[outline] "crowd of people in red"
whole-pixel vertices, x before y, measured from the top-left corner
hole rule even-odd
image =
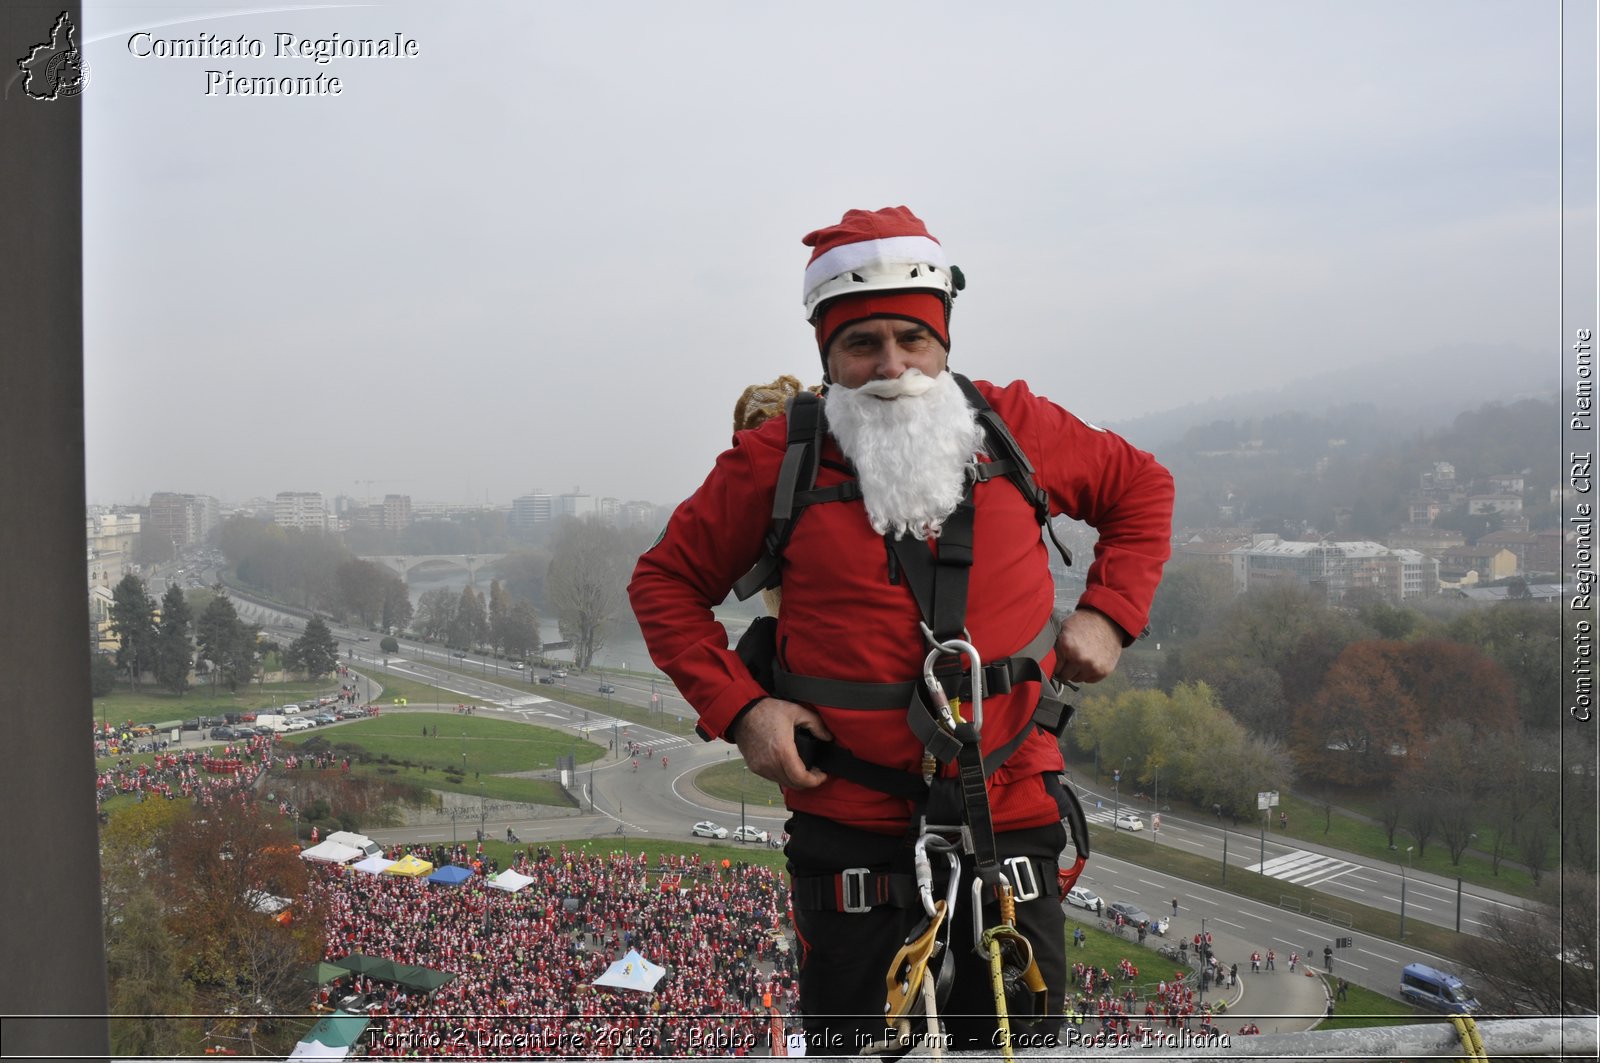
[[[696,857],[665,860],[652,870],[642,858],[588,856],[562,848],[519,851],[512,868],[535,880],[516,894],[489,888],[480,874],[457,887],[333,866],[316,871],[312,890],[328,915],[327,960],[359,952],[451,972],[458,977],[430,994],[360,977],[354,984],[376,1022],[368,1038],[389,1054],[489,1056],[509,1054],[673,1055],[745,1055],[764,1044],[773,1012],[792,1014],[796,1003],[793,963],[776,930],[786,918],[785,887],[780,873],[752,865],[709,866]],[[632,948],[667,971],[652,993],[599,987],[591,983]]]
[[[119,794],[135,794],[141,802],[153,796],[166,799],[193,798],[203,805],[226,799],[251,789],[272,761],[272,741],[267,736],[258,736],[245,742],[180,752],[157,752],[149,761],[136,764],[131,757],[122,757],[113,766],[96,774],[96,806]]]

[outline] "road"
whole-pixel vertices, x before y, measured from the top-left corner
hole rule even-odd
[[[1455,930],[1459,902],[1462,932],[1480,935],[1486,931],[1488,914],[1497,909],[1520,909],[1525,902],[1518,897],[1474,885],[1458,885],[1456,881],[1421,871],[1404,871],[1403,864],[1381,863],[1343,851],[1260,829],[1235,829],[1220,819],[1199,819],[1162,812],[1160,830],[1153,832],[1148,800],[1130,803],[1115,794],[1080,785],[1079,792],[1090,819],[1109,826],[1115,808],[1138,811],[1146,829],[1141,834],[1156,843],[1217,860],[1225,855],[1228,866],[1256,872],[1311,888],[1333,899],[1329,907],[1337,908],[1339,900],[1399,913],[1403,880],[1406,918]]]

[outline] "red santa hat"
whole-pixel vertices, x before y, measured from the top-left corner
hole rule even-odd
[[[838,224],[808,233],[801,242],[813,249],[804,277],[803,300],[825,362],[827,346],[839,329],[854,322],[875,317],[903,318],[925,325],[949,349],[949,314],[954,295],[965,285],[959,269],[948,264],[940,243],[930,235],[924,223],[904,205],[871,211],[849,209]]]

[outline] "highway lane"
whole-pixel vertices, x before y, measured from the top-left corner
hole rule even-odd
[[[1330,897],[1332,908],[1341,900],[1383,910],[1399,912],[1403,863],[1385,863],[1266,830],[1264,838],[1259,826],[1235,829],[1220,820],[1198,819],[1162,812],[1159,832],[1151,831],[1154,821],[1147,801],[1118,800],[1113,793],[1080,786],[1080,795],[1090,819],[1109,825],[1115,807],[1137,812],[1145,826],[1141,834],[1152,842],[1221,861],[1225,850],[1227,866],[1260,873],[1311,888]],[[1455,929],[1458,898],[1457,883],[1426,872],[1412,870],[1405,873],[1405,917]],[[1524,903],[1519,897],[1465,883],[1459,890],[1462,933],[1484,934],[1489,914],[1495,910],[1520,909]]]

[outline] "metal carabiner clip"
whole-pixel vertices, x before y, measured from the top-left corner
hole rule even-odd
[[[951,730],[959,721],[951,711],[948,698],[933,671],[934,664],[943,655],[965,654],[970,661],[971,683],[971,718],[976,730],[982,731],[982,662],[978,652],[971,642],[960,639],[953,639],[941,642],[935,640],[925,622],[921,628],[932,646],[924,662],[923,679],[933,703],[941,718]]]

